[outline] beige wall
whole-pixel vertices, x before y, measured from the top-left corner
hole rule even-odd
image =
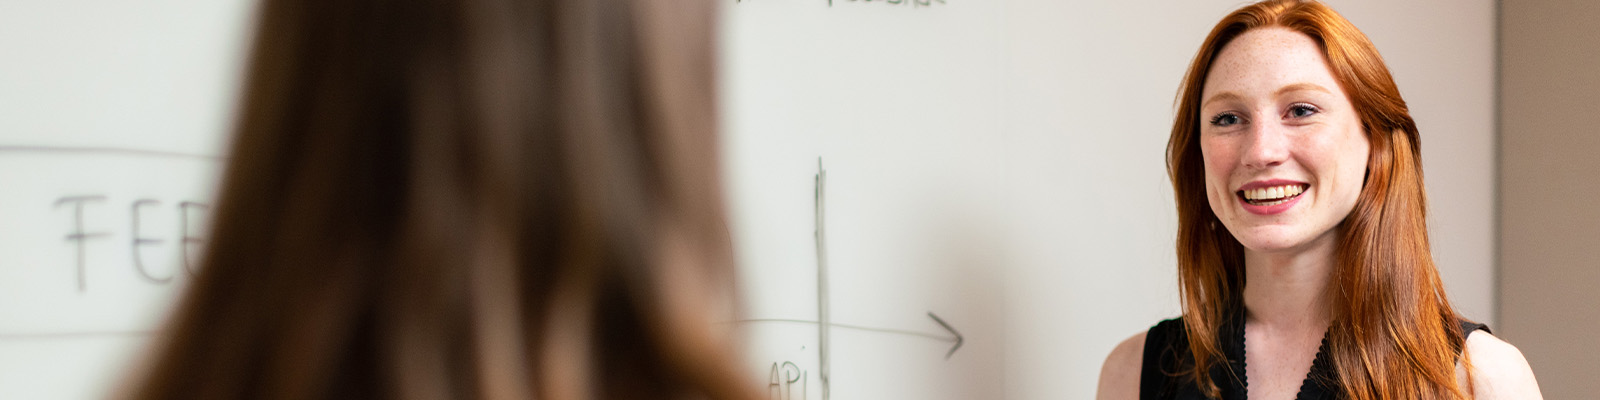
[[[1592,398],[1600,389],[1600,382],[1591,375],[1600,368],[1600,292],[1596,286],[1600,277],[1600,209],[1600,133],[1593,128],[1600,125],[1600,51],[1600,2],[1565,0],[1508,0],[1501,2],[1500,213],[1501,324],[1495,332],[1521,349],[1532,365],[1547,399]]]

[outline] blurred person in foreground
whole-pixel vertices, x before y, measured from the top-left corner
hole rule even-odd
[[[714,66],[715,2],[699,0],[265,0],[260,7],[239,121],[201,269],[124,396],[134,399],[681,399],[752,399],[758,394],[736,367],[738,345],[722,323],[734,316],[731,257],[718,180]]]
[[[1442,399],[1536,399],[1541,396],[1529,366],[1518,350],[1457,313],[1450,305],[1429,248],[1419,132],[1396,85],[1373,44],[1343,16],[1313,0],[1269,0],[1245,6],[1223,18],[1204,41],[1181,86],[1166,156],[1178,208],[1177,259],[1183,314],[1123,341],[1107,358],[1100,379],[1099,399],[1308,399],[1389,400]]]

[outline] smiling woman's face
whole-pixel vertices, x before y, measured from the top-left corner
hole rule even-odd
[[[1209,205],[1224,225],[1246,248],[1259,252],[1280,252],[1303,248],[1310,243],[1335,240],[1335,227],[1350,214],[1361,190],[1370,146],[1356,112],[1329,68],[1319,46],[1309,36],[1283,28],[1252,29],[1229,42],[1216,58],[1203,85],[1200,128]]]

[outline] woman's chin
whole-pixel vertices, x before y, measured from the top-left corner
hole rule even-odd
[[[1250,229],[1241,234],[1235,233],[1235,237],[1245,248],[1255,252],[1272,253],[1291,251],[1302,248],[1313,239],[1312,235],[1307,235],[1292,228],[1280,226],[1269,226]]]

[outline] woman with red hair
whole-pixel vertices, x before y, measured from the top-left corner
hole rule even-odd
[[[1419,132],[1375,47],[1360,31],[1326,5],[1310,0],[1269,0],[1247,6],[1225,17],[1210,33],[1187,71],[1167,151],[1179,219],[1177,250],[1183,313],[1119,344],[1107,359],[1100,378],[1099,399],[1514,399],[1541,397],[1528,363],[1514,347],[1492,336],[1483,325],[1463,319],[1451,307],[1429,252]]]

